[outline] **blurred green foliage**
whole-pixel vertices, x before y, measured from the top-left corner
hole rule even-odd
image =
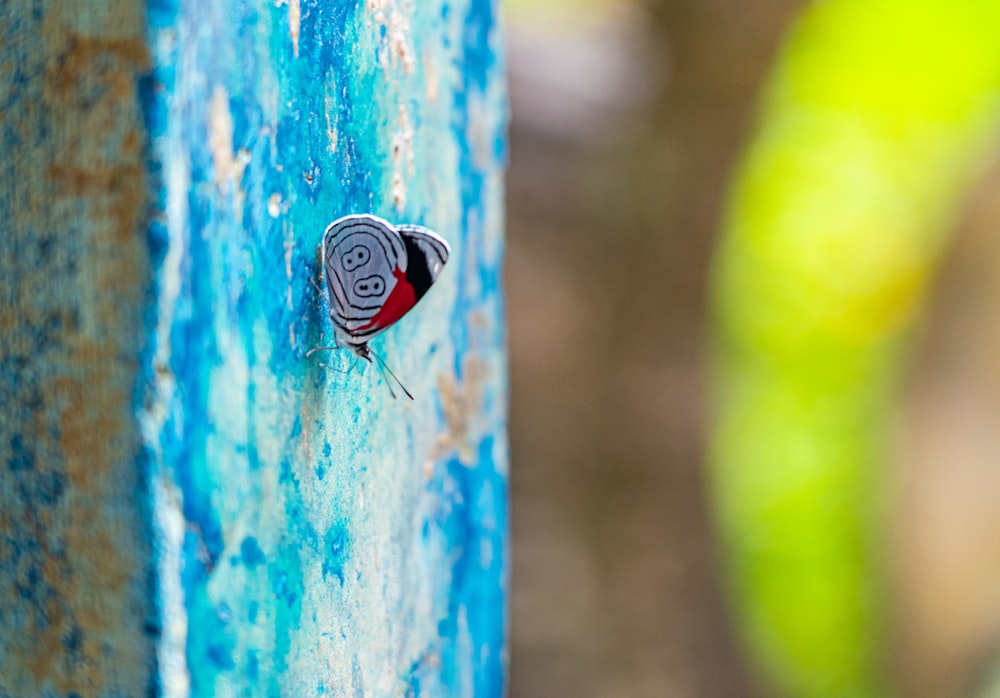
[[[713,498],[729,576],[732,605],[758,671],[770,691],[786,696],[877,696],[889,694],[885,559],[886,429],[900,372],[905,368],[905,344],[964,196],[995,150],[1000,122],[1000,4],[994,0],[830,0],[810,6],[794,27],[765,90],[758,129],[735,180],[713,278],[715,325],[715,417],[711,459]]]

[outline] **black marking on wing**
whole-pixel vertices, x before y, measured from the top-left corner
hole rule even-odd
[[[421,249],[411,237],[403,234],[402,238],[407,254],[407,261],[406,280],[414,288],[415,298],[418,302],[431,286],[434,280],[429,267],[425,252]]]

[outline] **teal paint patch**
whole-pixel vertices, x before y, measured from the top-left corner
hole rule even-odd
[[[505,641],[508,532],[507,504],[508,483],[496,461],[496,450],[493,437],[488,437],[479,445],[477,465],[473,469],[455,457],[446,462],[447,478],[442,481],[443,488],[439,495],[449,503],[439,511],[440,517],[423,530],[426,539],[431,526],[445,534],[449,549],[462,552],[454,557],[447,594],[447,614],[438,622],[438,637],[424,650],[408,671],[408,684],[413,695],[435,694],[443,689],[447,695],[501,696],[505,686],[506,662],[503,650]]]
[[[260,548],[256,538],[249,536],[244,539],[240,546],[240,555],[242,564],[250,568],[253,568],[265,562],[266,558]]]
[[[324,555],[322,569],[324,578],[329,577],[335,577],[342,585],[344,581],[344,569],[349,552],[349,537],[347,525],[335,525],[324,535]]]

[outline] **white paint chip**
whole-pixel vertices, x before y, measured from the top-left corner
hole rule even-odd
[[[293,54],[296,59],[299,55],[299,41],[301,17],[301,13],[300,0],[288,0],[289,35],[291,39],[293,47]]]
[[[407,197],[406,177],[413,175],[415,170],[415,160],[413,144],[414,138],[414,130],[409,118],[406,106],[400,103],[399,112],[399,128],[393,135],[392,151],[393,155],[393,165],[392,188],[393,203],[400,212],[405,208]]]
[[[241,211],[244,194],[239,186],[245,169],[251,158],[248,150],[241,149],[234,155],[233,146],[233,136],[234,128],[232,116],[229,107],[228,95],[224,87],[217,86],[213,91],[209,109],[209,124],[208,143],[212,158],[217,186],[224,193],[230,186],[234,196],[234,205],[237,212]]]
[[[269,215],[273,218],[277,218],[281,213],[281,204],[282,198],[280,193],[274,193],[268,198],[267,208]]]
[[[410,32],[409,22],[401,12],[394,10],[391,15],[389,29],[389,41],[390,55],[394,66],[398,63],[403,69],[405,75],[413,74],[415,61],[413,53],[410,49],[408,39]]]

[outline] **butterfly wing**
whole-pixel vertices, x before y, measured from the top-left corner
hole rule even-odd
[[[441,270],[448,260],[450,248],[447,242],[436,233],[424,227],[415,225],[402,225],[397,227],[406,249],[408,259],[406,273],[406,279],[413,289],[416,302],[424,295],[437,278]]]
[[[323,251],[331,305],[331,318],[338,332],[339,339],[352,346],[360,346],[396,322],[412,308],[433,284],[448,258],[450,249],[446,241],[429,229],[414,225],[394,226],[383,219],[368,215],[352,215],[334,221],[326,230],[323,241]]]
[[[355,333],[364,333],[364,337],[370,337],[387,328],[397,321],[411,309],[423,296],[437,277],[448,257],[449,251],[448,244],[434,232],[420,226],[406,225],[396,227],[406,253],[405,263],[395,271],[395,285],[378,312],[370,321],[355,329]]]
[[[388,326],[375,321],[405,277],[407,262],[406,248],[398,231],[387,221],[371,215],[351,215],[337,220],[329,225],[323,236],[323,255],[330,301],[330,316],[338,332],[338,338],[352,345],[360,345]]]

